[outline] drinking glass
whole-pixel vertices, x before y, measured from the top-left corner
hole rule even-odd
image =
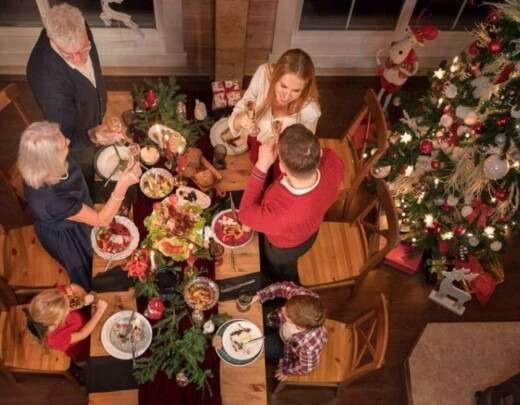
[[[215,145],[214,149],[213,160],[213,164],[216,169],[225,169],[226,167],[226,163],[227,149],[224,145],[220,144],[216,145]]]

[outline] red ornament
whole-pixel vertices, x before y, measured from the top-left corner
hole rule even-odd
[[[472,127],[472,128],[475,133],[475,134],[480,135],[483,131],[483,124],[480,122],[476,122]]]
[[[443,210],[448,212],[452,210],[453,208],[453,206],[451,206],[445,202],[441,207]]]
[[[508,118],[507,117],[503,117],[496,120],[497,125],[501,126],[505,126],[507,124],[508,120]]]
[[[513,63],[509,63],[511,64],[506,65],[499,74],[493,83],[496,84],[500,84],[508,80],[511,74],[514,70],[515,65]]]
[[[459,144],[459,138],[457,134],[455,133],[450,134],[450,135],[447,140],[447,144],[450,146],[458,146]]]
[[[506,190],[500,188],[495,191],[495,198],[500,201],[505,201],[507,200],[509,196],[509,192]]]
[[[438,160],[435,159],[431,161],[431,165],[432,169],[436,170],[440,168],[441,166],[441,164],[439,160]]]
[[[500,19],[500,13],[499,11],[495,9],[491,9],[488,14],[486,18],[486,22],[493,25],[497,23]]]
[[[430,234],[432,235],[439,234],[441,230],[441,226],[440,223],[435,221],[431,225],[426,227],[426,231]]]
[[[480,51],[476,41],[475,41],[471,43],[468,49],[468,54],[471,56],[475,57],[479,55]]]
[[[152,320],[157,320],[162,319],[165,307],[163,301],[159,298],[156,297],[151,299],[150,300],[147,307],[144,312],[144,315],[148,318]]]
[[[150,90],[145,93],[144,98],[144,104],[147,109],[149,109],[153,108],[157,105],[158,99],[158,97],[154,90]]]
[[[451,115],[453,112],[451,105],[446,105],[443,109],[443,113],[446,114],[447,114]]]
[[[469,69],[474,76],[476,76],[480,75],[480,62],[476,62],[476,61],[474,62],[470,62],[469,65]]]
[[[422,154],[429,154],[432,152],[433,148],[433,144],[431,141],[427,140],[423,140],[420,144],[420,150]]]
[[[457,224],[453,226],[453,231],[456,236],[461,236],[465,234],[466,230],[462,225],[458,224]]]
[[[496,55],[497,54],[501,52],[503,48],[503,44],[499,41],[497,40],[493,40],[489,42],[488,47],[488,48],[491,53]]]

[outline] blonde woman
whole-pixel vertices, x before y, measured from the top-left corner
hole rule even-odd
[[[109,199],[100,211],[94,210],[87,186],[79,167],[69,156],[69,139],[62,134],[58,124],[43,121],[31,124],[22,134],[19,147],[17,164],[24,180],[25,195],[32,212],[36,233],[45,250],[65,267],[72,282],[80,285],[88,291],[90,287],[90,278],[92,262],[92,249],[90,239],[91,226],[107,226],[118,211],[129,187],[138,182],[142,171],[137,163],[125,171],[116,185]]]
[[[102,75],[99,58],[92,34],[80,10],[68,4],[64,3],[52,7],[45,16],[44,27],[31,53],[27,67],[27,77],[29,84],[46,120],[59,123],[63,133],[70,141],[71,154],[81,168],[89,187],[93,183],[94,177],[93,161],[94,155],[94,145],[90,139],[95,139],[97,143],[108,144],[113,143],[121,135],[111,132],[106,126],[101,125],[106,109],[107,100],[105,83]]]
[[[43,291],[33,298],[29,306],[29,325],[38,330],[43,344],[53,349],[65,352],[75,363],[85,362],[89,354],[89,342],[88,338],[100,320],[107,307],[106,301],[100,299],[96,303],[90,321],[85,313],[79,310],[82,307],[92,304],[95,296],[86,293],[82,287],[75,284],[66,286],[60,286],[56,288]]]
[[[288,126],[298,123],[302,124],[315,134],[318,120],[321,114],[313,62],[309,55],[300,49],[292,49],[285,52],[274,65],[266,63],[259,67],[253,77],[249,86],[241,100],[236,105],[229,119],[229,126],[231,133],[235,136],[248,137],[251,159],[254,164],[257,160],[259,146],[270,138],[279,134]]]

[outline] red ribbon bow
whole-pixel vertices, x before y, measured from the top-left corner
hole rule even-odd
[[[470,223],[474,221],[478,216],[477,225],[478,228],[484,228],[486,225],[487,218],[495,213],[495,209],[482,202],[480,199],[473,199],[472,205],[473,211],[466,218]]]

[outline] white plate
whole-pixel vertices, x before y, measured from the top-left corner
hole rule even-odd
[[[91,231],[91,243],[96,254],[102,258],[106,260],[121,260],[127,258],[137,247],[139,243],[139,232],[135,224],[129,219],[126,217],[117,215],[114,217],[114,221],[123,225],[129,230],[131,238],[130,244],[128,245],[126,249],[118,253],[113,254],[102,251],[97,244],[96,235],[98,231],[99,227],[94,227]]]
[[[181,206],[185,205],[186,203],[195,204],[204,209],[208,208],[211,204],[211,199],[208,195],[197,189],[192,187],[184,186],[179,186],[176,191],[176,195],[178,199],[178,204]],[[186,199],[186,195],[192,192],[194,192],[196,196],[196,201],[190,201]]]
[[[215,231],[215,226],[217,222],[224,214],[232,211],[232,209],[228,209],[218,213],[213,219],[212,221],[211,228],[214,238],[218,243],[227,248],[233,249],[237,249],[245,246],[250,243],[253,238],[254,234],[254,230],[251,230],[250,236],[246,241],[241,244],[237,245],[230,245],[221,240],[220,238]]]
[[[116,347],[111,340],[111,332],[116,323],[120,322],[127,324],[131,317],[132,311],[128,310],[124,310],[114,314],[106,320],[102,328],[101,335],[101,341],[104,348],[112,357],[123,360],[127,360],[132,358],[131,348],[127,351]],[[144,353],[150,345],[152,340],[152,328],[148,320],[141,314],[136,312],[135,315],[134,322],[139,323],[143,335],[140,341],[136,343],[136,348],[135,357],[138,357]]]
[[[252,322],[244,319],[233,319],[222,325],[217,332],[218,335],[222,336],[222,350],[226,353],[221,357],[225,361],[229,362],[235,366],[246,365],[255,360],[262,351],[264,346],[264,340],[262,339],[246,344],[243,350],[238,350],[233,346],[232,339],[243,341],[257,338],[262,336],[262,332],[258,326]],[[231,337],[232,333],[243,328],[251,328],[250,332],[244,333],[239,337]]]
[[[112,146],[105,147],[98,152],[97,158],[95,164],[100,176],[106,179],[110,176],[119,163],[119,158],[116,153],[115,149],[116,147],[122,159],[127,159],[128,161],[130,155],[128,147],[124,146],[120,146],[110,145]],[[111,181],[118,181],[123,171],[119,170],[111,177]]]
[[[171,152],[178,153],[182,153],[186,147],[186,140],[181,133],[161,124],[154,124],[149,128],[148,133],[148,137],[162,149],[164,149],[166,146],[163,133],[174,139],[178,142],[177,150]]]
[[[143,193],[148,197],[152,199],[161,199],[167,196],[172,192],[175,185],[174,182],[174,178],[172,174],[168,170],[161,168],[153,168],[148,170],[141,176],[140,181],[140,188]],[[144,186],[144,182],[147,178],[160,174],[169,179],[171,183],[171,187],[168,192],[155,195],[150,194],[148,190]]]
[[[228,128],[228,121],[229,117],[224,117],[219,120],[211,127],[210,132],[210,141],[213,147],[219,144],[226,146],[228,156],[229,155],[238,155],[243,153],[247,151],[248,149],[247,143],[240,147],[235,147],[222,140],[221,136]]]

